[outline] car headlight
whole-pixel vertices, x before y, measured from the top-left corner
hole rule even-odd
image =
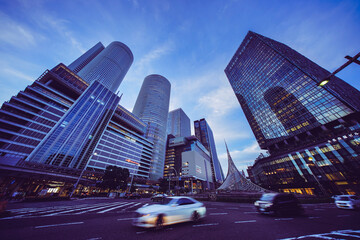
[[[259,206],[259,202],[257,200],[254,204],[255,206]]]
[[[274,204],[271,203],[267,203],[263,206],[266,208],[270,207]]]

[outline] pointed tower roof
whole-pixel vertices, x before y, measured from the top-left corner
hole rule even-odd
[[[222,185],[217,189],[220,190],[225,190],[242,191],[263,192],[267,192],[270,190],[267,190],[255,184],[249,180],[247,179],[239,172],[234,163],[229,152],[226,142],[225,142],[228,158],[228,171],[227,176],[225,180]]]

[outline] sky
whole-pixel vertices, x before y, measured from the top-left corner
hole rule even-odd
[[[120,104],[131,111],[134,105],[142,83],[145,77],[151,74],[159,74],[167,78],[171,83],[170,111],[181,107],[191,120],[193,129],[193,121],[205,118],[213,130],[219,159],[226,177],[228,166],[224,141],[226,141],[232,158],[239,170],[246,170],[263,151],[259,147],[225,74],[224,70],[249,30],[283,43],[289,46],[331,72],[335,70],[347,61],[344,57],[348,55],[353,56],[360,51],[360,0],[336,0],[192,0],[104,0],[0,0],[0,104],[9,99],[37,79],[46,69],[50,69],[60,63],[69,64],[95,44],[101,41],[106,47],[113,41],[121,41],[133,51],[134,61],[118,90],[123,94]],[[360,90],[360,66],[354,63],[336,75]]]

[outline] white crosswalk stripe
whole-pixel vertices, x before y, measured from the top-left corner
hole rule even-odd
[[[121,210],[122,212],[127,211],[132,211],[142,206],[149,205],[145,203],[133,202],[122,201],[122,202],[103,203],[91,204],[86,204],[72,205],[52,207],[36,208],[28,208],[16,209],[10,210],[12,216],[4,218],[0,218],[0,220],[10,219],[14,219],[32,217],[45,217],[61,215],[67,215],[71,214],[75,215],[82,214],[100,213],[101,214],[115,212]]]
[[[291,240],[304,239],[304,240],[308,239],[312,239],[316,238],[317,239],[321,239],[336,240],[343,239],[340,237],[349,237],[352,239],[360,239],[360,230],[341,230],[337,231],[333,231],[328,233],[319,234],[315,234],[303,236],[289,238],[281,239],[282,240]]]

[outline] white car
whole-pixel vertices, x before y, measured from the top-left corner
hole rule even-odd
[[[347,209],[360,209],[360,197],[353,195],[340,195],[335,197],[335,203],[338,208]]]
[[[133,221],[134,226],[147,228],[154,227],[160,229],[164,226],[181,222],[192,221],[196,222],[205,217],[206,213],[206,208],[204,204],[192,198],[180,196],[181,197],[168,197],[163,200],[161,204],[150,205],[140,208],[135,211],[135,217]]]

